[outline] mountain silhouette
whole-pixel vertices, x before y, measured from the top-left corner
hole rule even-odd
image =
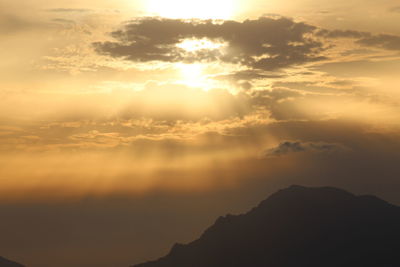
[[[196,240],[186,245],[176,244],[167,256],[151,262],[135,265],[134,267],[302,267],[400,267],[400,207],[395,206],[373,196],[357,196],[342,190],[328,187],[320,188],[310,188],[298,186],[291,186],[272,195],[246,214],[234,216],[228,215],[220,218]]]
[[[0,267],[25,267],[22,265],[17,263],[6,259],[2,257],[0,257]]]

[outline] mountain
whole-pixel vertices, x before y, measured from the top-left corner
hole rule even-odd
[[[246,214],[234,216],[228,215],[220,218],[196,240],[186,245],[176,244],[167,256],[151,262],[136,265],[133,267],[339,267],[400,267],[400,207],[395,206],[373,196],[357,196],[342,190],[328,187],[320,188],[309,188],[298,186],[291,186],[272,195]]]
[[[24,267],[24,266],[15,262],[8,260],[4,258],[0,257],[0,267]]]

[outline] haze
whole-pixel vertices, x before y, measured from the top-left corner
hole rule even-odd
[[[301,0],[293,1],[230,0],[218,1],[95,0],[71,1],[26,0],[22,1],[0,0],[0,234],[0,254],[32,267],[98,267],[127,266],[165,254],[174,242],[186,242],[198,236],[218,215],[245,211],[276,189],[293,184],[317,186],[337,186],[357,193],[377,195],[400,205],[400,87],[400,3],[395,0],[374,1],[370,0],[330,1]]]

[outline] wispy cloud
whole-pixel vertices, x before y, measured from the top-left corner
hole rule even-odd
[[[50,12],[59,13],[83,13],[92,11],[91,9],[79,8],[55,8],[53,9],[47,9],[46,11]]]
[[[400,6],[395,6],[391,8],[388,10],[391,12],[400,13]]]

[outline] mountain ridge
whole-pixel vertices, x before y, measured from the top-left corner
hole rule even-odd
[[[7,259],[0,256],[0,267],[25,267],[25,266],[15,262]]]
[[[278,191],[270,196],[248,212],[243,214],[222,216],[196,240],[185,245],[181,244],[175,244],[168,255],[155,261],[134,265],[132,267],[211,267],[304,266],[400,266],[400,257],[393,252],[400,251],[400,229],[400,208],[374,196],[358,196],[343,190],[332,187],[325,187],[313,188],[295,185]],[[363,255],[365,259],[357,259]]]

